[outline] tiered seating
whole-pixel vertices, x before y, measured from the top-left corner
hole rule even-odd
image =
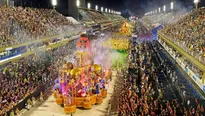
[[[0,7],[0,19],[2,19],[0,22],[0,33],[1,47],[17,44],[32,40],[37,39],[40,37],[48,36],[65,33],[70,27],[71,23],[70,21],[66,19],[66,18],[56,11],[51,9],[40,9],[25,7],[27,8],[19,7]]]
[[[89,23],[94,23],[92,24],[97,23],[102,23],[113,22],[115,20],[124,20],[124,18],[122,16],[114,14],[106,13],[102,13],[98,11],[90,10],[79,9],[79,12],[82,17],[82,22]]]
[[[201,9],[194,10],[189,13],[186,15],[176,23],[165,26],[165,27],[161,32],[165,35],[172,41],[178,44],[185,50],[191,54],[191,55],[196,56],[199,58],[200,56],[204,56],[205,57],[205,18],[205,8],[199,8]]]
[[[79,12],[83,19],[81,20],[86,21],[92,21],[91,16],[90,18],[88,14],[85,10],[79,9]]]
[[[166,24],[173,18],[173,14],[171,13],[167,13],[165,14],[158,14],[145,16],[141,19],[144,23],[145,22],[148,28],[152,29],[156,26],[153,25],[158,24]]]
[[[195,116],[204,115],[204,100],[199,101],[196,99],[187,99],[183,104],[177,95],[175,89],[173,89],[176,84],[178,79],[174,79],[176,75],[168,76],[171,72],[165,77],[165,74],[162,73],[164,69],[163,70],[164,65],[167,68],[171,68],[163,63],[162,63],[163,67],[159,65],[156,60],[154,53],[151,49],[148,42],[141,44],[136,44],[132,46],[130,51],[128,52],[130,57],[128,61],[129,65],[128,68],[128,72],[126,68],[123,73],[124,78],[124,82],[119,85],[115,85],[113,90],[118,90],[113,97],[117,96],[118,101],[117,102],[117,107],[118,115],[123,116],[149,116],[147,115],[154,116],[188,116],[192,115]],[[168,79],[170,76],[174,80],[170,83]],[[186,94],[189,92],[183,93],[185,92],[179,94],[182,94],[185,96],[189,96]],[[123,77],[118,76],[119,80]],[[116,102],[114,98],[112,102]],[[194,95],[189,95],[192,96]]]
[[[114,14],[115,17],[120,19],[121,20],[125,20],[125,18],[123,16]]]
[[[76,49],[72,49],[70,48],[75,47],[75,41],[73,41],[66,45],[49,51],[43,52],[45,51],[39,52],[35,55],[32,55],[28,57],[26,57],[15,63],[10,63],[0,70],[0,114],[1,116],[18,104],[21,100],[23,100],[29,95],[30,95],[37,90],[39,91],[41,87],[46,85],[49,87],[54,81],[54,80],[58,74],[58,67],[59,67],[63,64],[63,60],[62,59],[72,53]],[[17,109],[13,109],[14,111]]]
[[[92,10],[88,11],[87,10],[88,15],[94,20],[97,22],[100,22],[107,21],[107,18],[105,17],[100,13],[96,11],[90,11]]]
[[[107,13],[103,13],[104,17],[107,17],[109,21],[110,20],[116,20],[116,17],[112,14]]]
[[[124,18],[122,16],[114,14],[107,13],[103,13],[104,17],[109,18],[107,19],[111,21],[116,20],[124,20]]]
[[[164,13],[149,15],[147,15],[141,18],[142,22],[144,22],[144,25],[145,23],[147,27],[151,29],[155,28],[155,25],[162,24],[164,25],[171,24],[175,23],[183,17],[188,12],[183,10],[182,11],[178,11],[173,13],[174,12],[168,13]]]

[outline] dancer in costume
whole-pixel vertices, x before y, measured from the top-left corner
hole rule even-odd
[[[99,88],[99,84],[98,82],[95,86],[95,90],[98,97],[100,93]]]

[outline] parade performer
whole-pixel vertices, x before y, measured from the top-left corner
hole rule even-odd
[[[40,100],[41,102],[44,101],[43,97],[43,93],[41,91],[40,96]]]
[[[100,86],[99,88],[99,84],[98,82],[95,86],[95,90],[98,97],[100,94],[100,89],[99,91]]]
[[[65,90],[65,83],[64,79],[61,78],[60,83],[60,92],[63,93],[64,91],[62,90]]]
[[[87,94],[85,100],[86,102],[90,102],[90,96],[91,95]]]
[[[72,104],[71,99],[71,95],[72,93],[70,89],[68,89],[67,93],[67,97],[68,101],[67,101],[70,106]]]
[[[103,78],[101,81],[101,88],[104,89],[105,89],[105,80]]]

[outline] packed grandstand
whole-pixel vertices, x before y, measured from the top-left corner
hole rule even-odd
[[[114,44],[115,49],[120,48],[120,52],[124,51],[123,43],[126,43],[126,52],[128,56],[125,61],[127,68],[121,66],[118,70],[117,76],[120,82],[115,84],[112,97],[109,115],[116,111],[118,116],[144,116],[149,115],[154,116],[158,115],[167,116],[165,115],[174,116],[204,116],[204,99],[198,95],[192,95],[192,90],[188,91],[184,86],[181,86],[180,77],[177,77],[176,71],[172,71],[176,68],[170,65],[166,60],[162,60],[159,62],[156,54],[162,49],[161,45],[155,41],[143,42],[144,40],[151,39],[152,34],[150,30],[156,27],[160,24],[165,24],[158,32],[180,47],[201,62],[205,64],[205,9],[204,7],[187,12],[182,12],[151,15],[142,17],[140,21],[136,21],[134,26],[136,31],[132,32],[142,39],[134,42],[123,39],[116,45],[118,38],[111,39],[108,43],[110,44]],[[58,68],[63,65],[66,61],[61,59],[70,59],[70,54],[73,54],[76,49],[76,39],[71,39],[66,43],[59,46],[54,46],[55,42],[53,41],[40,41],[33,47],[26,44],[26,48],[20,49],[21,55],[25,54],[29,51],[35,51],[24,57],[15,61],[11,60],[5,63],[1,62],[0,79],[0,115],[19,115],[20,110],[24,109],[30,102],[31,97],[40,98],[41,92],[45,92],[49,89],[53,87],[54,81],[58,75]],[[99,24],[101,25],[112,24],[110,28],[112,28],[113,24],[120,25],[125,20],[122,16],[114,14],[104,13],[92,10],[79,9],[79,14],[81,15],[80,26],[73,23],[60,13],[53,9],[41,9],[26,7],[10,7],[0,6],[0,44],[3,53],[7,47],[8,48],[17,45],[24,45],[24,43],[32,42],[46,37],[50,37],[58,35],[64,35],[62,41],[65,39],[69,39],[72,34],[77,36],[76,32],[80,33],[89,30],[94,25]],[[185,61],[194,72],[199,74],[199,78],[202,79],[203,71],[195,66],[194,67],[190,61]],[[6,53],[2,54],[0,58],[3,60],[20,51],[16,50],[11,53],[7,51]],[[120,29],[112,30],[111,29],[107,31],[101,30],[104,32],[111,35]],[[163,71],[166,71],[166,76],[161,76]],[[47,49],[41,49],[44,45]],[[166,80],[171,80],[170,83]],[[24,101],[22,106],[22,101]]]
[[[33,94],[37,91],[45,91],[41,88],[49,88],[53,84],[55,79],[57,75],[57,68],[64,63],[64,59],[68,54],[72,54],[74,50],[76,41],[71,39],[71,42],[59,47],[55,47],[50,50],[46,51],[39,51],[34,54],[25,57],[17,61],[8,63],[3,65],[1,69],[0,84],[0,115],[5,115],[12,109],[16,111],[22,110],[17,108],[18,104],[25,100],[30,96],[38,97],[38,95]],[[89,30],[90,27],[83,26],[83,22],[86,21],[85,17],[86,17],[94,22],[94,24],[99,23],[106,20],[108,21],[107,17],[101,13],[94,11],[88,11],[84,10],[84,12],[87,12],[86,16],[83,16],[82,23],[80,26],[74,24],[64,16],[55,10],[53,9],[41,9],[26,7],[12,7],[0,6],[0,20],[1,18],[0,27],[0,40],[1,50],[7,47],[11,47],[14,45],[24,45],[24,43],[29,42],[32,44],[33,41],[42,39],[42,38],[65,34],[76,34],[76,32],[83,32]],[[54,44],[53,41],[39,41],[37,46],[31,46],[33,51],[43,46],[47,46],[49,44]],[[20,50],[15,50],[13,51],[7,51],[1,55],[1,59],[5,59],[12,56]],[[110,17],[121,17],[116,15],[110,15]],[[24,107],[27,104],[23,104]],[[26,51],[30,50],[24,49]]]
[[[203,6],[202,8],[196,9],[186,12],[180,12],[180,11],[174,14],[173,13],[161,14],[149,16],[146,16],[142,18],[144,22],[146,22],[150,26],[154,28],[155,25],[151,25],[154,24],[161,24],[165,23],[165,26],[160,32],[169,38],[170,38],[170,40],[178,44],[181,48],[190,53],[191,53],[191,55],[197,57],[195,58],[199,58],[200,57],[203,62],[205,61],[204,56],[205,58],[205,41],[204,37],[205,33],[205,27],[204,29],[205,23],[205,9]]]
[[[192,11],[179,11],[172,13],[164,13],[153,15],[144,16],[142,19],[142,22],[151,29],[152,29],[160,25],[160,24],[164,24],[164,28],[160,29],[157,34],[160,34],[168,39],[174,43],[186,52],[192,56],[196,59],[201,63],[204,64],[205,62],[205,34],[204,26],[205,24],[205,13],[204,15],[205,8],[201,6],[201,8],[190,10]],[[195,73],[196,73],[198,78],[202,80],[203,73],[203,69],[201,68],[197,68],[197,66],[192,62],[186,59],[182,59],[185,65],[185,67],[187,67]],[[177,53],[179,52],[174,51],[176,55],[176,57],[181,57],[182,54]],[[154,19],[156,20],[151,20]]]
[[[189,100],[190,98],[186,100],[188,102],[184,102],[176,96],[172,96],[176,93],[174,92],[170,94],[168,91],[173,88],[172,85],[177,86],[178,80],[180,78],[175,75],[170,76],[169,74],[175,74],[171,71],[165,78],[160,76],[164,69],[158,64],[155,56],[155,52],[161,51],[157,49],[161,46],[156,42],[152,43],[147,41],[146,43],[134,44],[130,50],[129,55],[134,56],[128,60],[129,64],[128,69],[128,73],[126,70],[118,74],[123,76],[118,78],[126,78],[120,83],[121,87],[120,86],[117,92],[117,86],[116,88],[116,95],[118,100],[117,107],[120,116],[140,116],[147,115],[154,116],[158,115],[167,116],[173,116],[190,115],[199,116],[204,115],[204,104],[196,99]],[[176,78],[171,83],[161,81],[169,78]],[[172,68],[168,65],[164,63],[162,65],[167,68]],[[143,56],[143,60],[139,60],[142,58]],[[141,53],[141,51],[145,53]]]

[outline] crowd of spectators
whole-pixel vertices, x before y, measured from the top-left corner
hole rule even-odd
[[[161,24],[166,25],[175,23],[182,19],[182,18],[188,14],[187,11],[187,10],[182,9],[180,10],[175,12],[161,13],[157,13],[149,15],[146,15],[141,18],[141,20],[146,26],[146,27],[150,29],[150,30]]]
[[[200,61],[205,63],[205,35],[205,8],[203,7],[196,9],[192,10],[188,13],[187,10],[183,10],[183,9],[179,11],[168,13],[161,13],[144,16],[141,20],[150,30],[156,27],[156,25],[162,24],[166,25],[165,26],[160,32],[165,35],[169,39],[179,46],[187,52],[196,58]]]
[[[148,36],[146,37],[151,36],[153,35],[149,32],[151,31],[146,31],[149,29],[145,27],[141,22],[137,21],[136,24],[137,26],[135,28],[135,34],[139,37],[145,37]]]
[[[180,53],[175,50],[174,49],[173,47],[169,46],[167,47],[170,48],[168,51],[171,52],[176,59],[180,59],[185,66],[185,68],[188,68],[189,69],[196,74],[196,78],[197,77],[200,79],[202,79],[203,71],[202,71],[197,67],[192,63],[194,62],[191,62],[185,58],[183,57],[182,56]],[[165,46],[167,46],[167,44],[159,38],[160,43],[161,43]]]
[[[160,13],[160,14],[151,15],[147,15],[141,18],[141,20],[142,20],[147,23],[150,24],[162,23],[163,19],[165,16],[170,14],[171,13],[167,14]]]
[[[106,16],[109,21],[118,20],[120,19],[120,17],[116,18],[118,16],[116,15],[115,15],[107,13],[102,13],[104,16],[105,18]]]
[[[160,31],[162,33],[169,38],[169,39],[177,44],[192,55],[197,57],[198,60],[199,56],[203,60],[205,56],[205,8],[201,8],[193,10],[186,15],[176,23],[164,26],[166,27]]]
[[[101,14],[101,13],[93,11],[87,11],[88,15],[94,20],[97,22],[101,22],[109,20]]]
[[[18,44],[32,40],[38,39],[42,37],[49,36],[66,33],[69,30],[75,28],[69,20],[61,14],[56,11],[57,10],[49,9],[41,9],[26,7],[24,8],[20,6],[18,7],[9,7],[4,6],[0,7],[0,20],[1,18],[0,25],[0,46],[3,47]]]
[[[172,13],[158,13],[160,14],[147,15],[141,18],[141,20],[148,29],[151,30],[155,28],[157,26],[161,24],[170,24],[171,22],[172,21],[178,18],[174,18],[174,14]]]
[[[29,95],[36,91],[43,85],[49,84],[48,85],[48,86],[52,85],[55,79],[58,75],[58,69],[61,65],[67,61],[63,59],[70,54],[72,54],[75,47],[75,42],[77,41],[73,41],[61,47],[51,49],[46,51],[42,51],[19,60],[18,62],[11,62],[7,64],[2,68],[1,67],[0,76],[0,115],[3,115],[15,106]]]
[[[83,19],[79,18],[86,23],[91,23],[96,24],[101,23],[114,22],[114,20],[120,20],[118,21],[123,20],[125,19],[121,16],[116,14],[107,13],[103,13],[98,11],[88,10],[79,9],[79,12],[82,17],[82,18]]]
[[[92,21],[91,16],[90,18],[88,14],[85,10],[79,9],[79,12],[82,17],[82,20],[86,22],[92,22],[93,20]]]
[[[158,77],[158,73],[161,71],[159,67],[161,67],[159,65],[155,64],[153,59],[154,53],[151,47],[149,42],[146,43],[136,44],[132,47],[131,48],[129,52],[128,53],[133,57],[130,57],[128,61],[129,61],[128,71],[124,74],[125,79],[123,84],[121,85],[120,94],[118,100],[118,115],[121,116],[149,116],[147,115],[154,116],[158,115],[165,116],[199,116],[204,115],[204,106],[200,104],[197,100],[196,100],[192,102],[196,102],[196,107],[192,106],[189,100],[186,105],[186,103],[182,104],[178,99],[168,100],[167,99],[163,97],[163,90],[159,83]]]

